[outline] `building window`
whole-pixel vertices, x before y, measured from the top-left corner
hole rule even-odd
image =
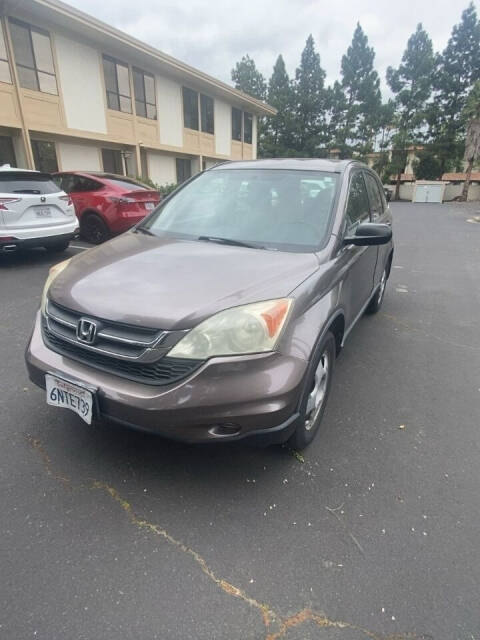
[[[212,98],[208,96],[201,94],[200,96],[201,118],[201,131],[207,133],[214,134],[214,102]]]
[[[185,87],[183,87],[183,100],[184,122],[184,127],[199,131],[199,99],[200,101],[200,127],[202,132],[214,134],[214,102],[212,98]]]
[[[8,136],[0,136],[0,166],[7,164],[12,167],[16,167],[16,161],[13,143],[12,138]]]
[[[183,101],[184,123],[184,127],[195,130],[199,130],[198,105],[198,93],[183,86]]]
[[[10,18],[10,30],[20,86],[24,88],[57,95],[58,93],[50,37],[47,32],[17,21]]]
[[[105,149],[105,147],[102,151],[102,160],[103,168],[104,172],[121,175],[125,174],[124,173],[121,150],[116,149]]]
[[[244,115],[244,142],[252,145],[253,123],[253,118],[251,113],[244,112],[243,117]]]
[[[39,171],[47,173],[53,173],[58,171],[58,165],[56,151],[54,142],[42,140],[32,140],[31,144],[35,166],[35,168]]]
[[[127,113],[132,113],[131,93],[130,89],[129,72],[127,65],[119,62],[108,56],[104,55],[103,60],[104,73],[108,108]]]
[[[0,82],[11,83],[11,77],[7,54],[4,34],[3,29],[1,22],[0,23]]]
[[[135,107],[137,115],[146,118],[153,119],[157,118],[155,94],[155,83],[153,75],[144,72],[137,68],[133,68],[133,80],[135,99]]]
[[[238,141],[242,141],[242,111],[232,106],[232,140]]]
[[[182,183],[191,177],[192,173],[191,172],[191,159],[176,158],[176,164],[177,182],[178,184]]]

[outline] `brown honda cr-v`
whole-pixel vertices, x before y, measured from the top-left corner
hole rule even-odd
[[[138,226],[118,237],[51,268],[26,356],[30,378],[45,389],[47,404],[72,409],[88,423],[101,418],[189,442],[201,442],[253,438],[266,442],[290,442],[300,449],[311,442],[321,423],[332,379],[335,360],[350,330],[364,311],[375,312],[381,305],[393,257],[391,216],[380,181],[373,171],[356,161],[281,159],[221,164],[196,176],[166,199]]]

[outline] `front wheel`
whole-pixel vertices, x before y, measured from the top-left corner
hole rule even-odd
[[[297,427],[288,443],[295,449],[303,449],[311,443],[319,429],[324,413],[330,389],[335,360],[336,349],[335,344],[335,339],[332,333],[327,332],[318,347],[312,360],[307,375],[306,382],[299,407],[299,418]]]

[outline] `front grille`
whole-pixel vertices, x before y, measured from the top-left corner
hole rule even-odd
[[[49,300],[47,304],[46,316],[42,316],[42,331],[45,344],[54,351],[85,364],[123,378],[151,385],[164,385],[171,384],[186,377],[201,365],[203,361],[194,359],[170,358],[165,355],[184,334],[184,331],[165,331],[128,325],[94,317],[87,317],[95,322],[98,330],[93,344],[85,344],[77,339],[77,327],[82,314],[62,307]]]
[[[154,385],[162,385],[171,384],[182,379],[191,373],[201,365],[202,361],[189,359],[164,357],[153,363],[132,362],[106,356],[86,350],[82,347],[66,342],[48,330],[44,323],[43,328],[43,337],[46,345],[54,351],[85,364],[118,376],[142,383]]]
[[[100,350],[104,353],[115,357],[132,359],[142,356],[147,349],[153,348],[158,349],[172,333],[154,329],[133,326],[101,319],[95,317],[94,320],[98,328],[94,346],[96,350]],[[77,328],[79,320],[83,317],[80,313],[67,309],[48,300],[46,312],[49,328],[53,333],[67,341],[77,341]],[[162,355],[161,348],[157,356]],[[162,352],[168,351],[169,347]]]

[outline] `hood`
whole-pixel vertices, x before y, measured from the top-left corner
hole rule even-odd
[[[263,300],[285,297],[319,267],[317,257],[312,253],[290,253],[221,245],[211,242],[184,240],[164,236],[158,237],[129,232],[117,238],[74,257],[67,267],[56,279],[50,288],[49,295],[56,303],[83,314],[130,324],[168,330],[189,329],[216,312],[231,307]]]

